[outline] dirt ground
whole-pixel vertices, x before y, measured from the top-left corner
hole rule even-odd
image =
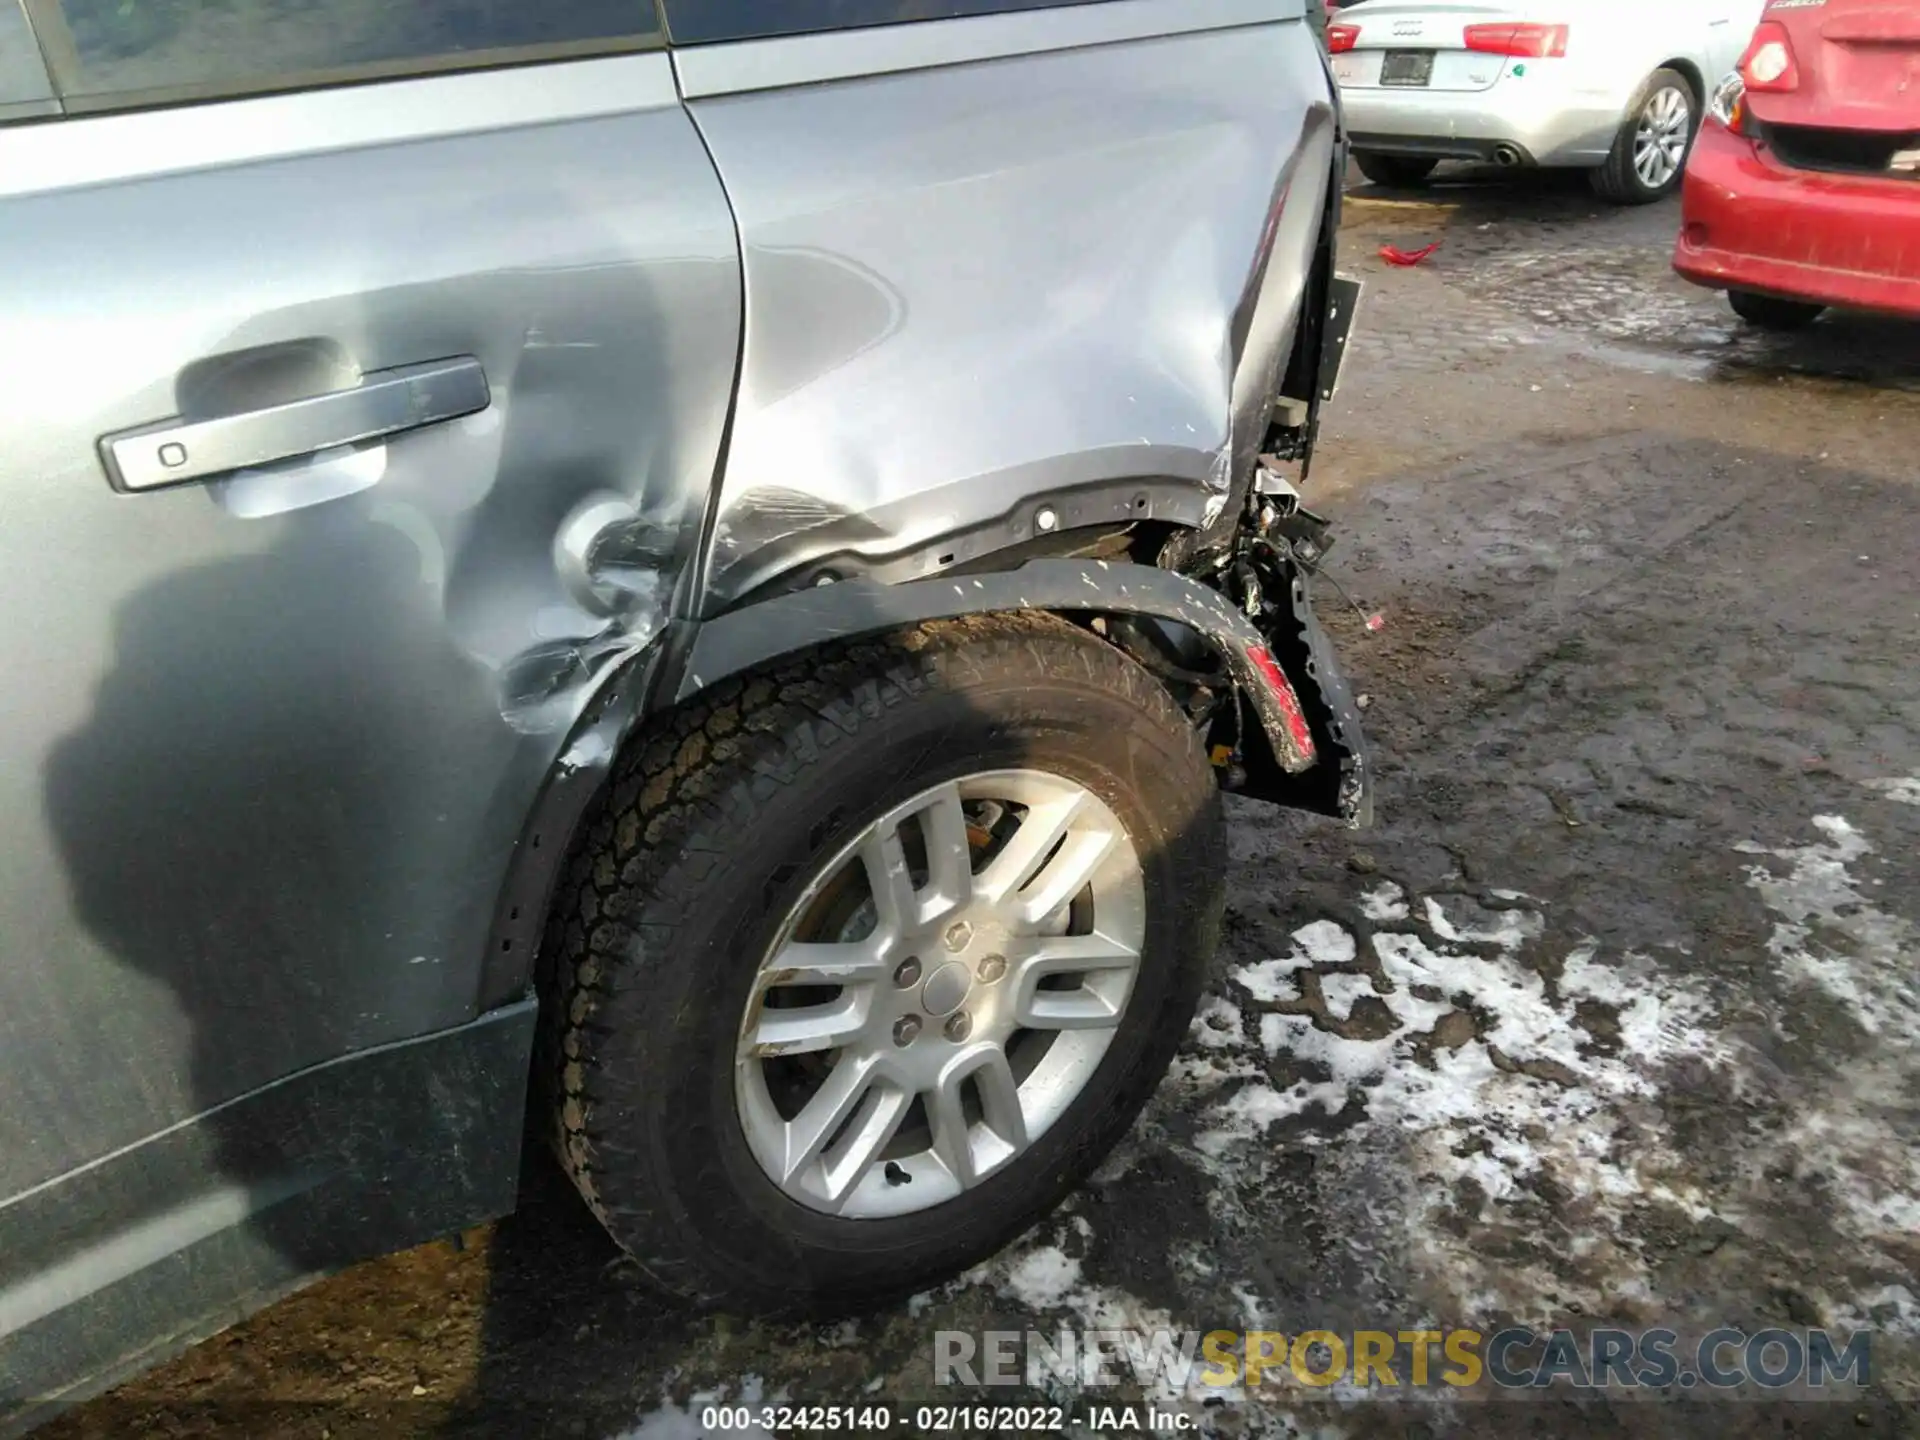
[[[1573,184],[1465,180],[1410,199],[1359,189],[1349,204],[1345,267],[1368,282],[1361,327],[1308,497],[1342,526],[1330,573],[1387,627],[1370,637],[1324,585],[1318,598],[1366,698],[1379,771],[1379,828],[1359,835],[1251,805],[1235,806],[1232,903],[1213,990],[1180,1064],[1123,1150],[1059,1215],[966,1279],[891,1312],[827,1329],[686,1314],[647,1293],[544,1165],[531,1167],[524,1212],[487,1232],[367,1265],[315,1287],[50,1427],[49,1440],[126,1434],[239,1437],[695,1435],[700,1399],[896,1402],[971,1399],[931,1388],[934,1331],[1109,1326],[1282,1330],[1524,1324],[1875,1328],[1872,1386],[1844,1402],[1666,1399],[1606,1392],[1558,1401],[1253,1391],[1187,1404],[1217,1434],[1920,1434],[1920,362],[1920,329],[1842,316],[1788,340],[1744,334],[1717,297],[1682,286],[1666,269],[1676,207],[1607,211]],[[1443,242],[1420,268],[1389,270],[1376,247]]]

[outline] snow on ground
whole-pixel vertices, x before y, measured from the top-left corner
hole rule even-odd
[[[1786,1158],[1833,1181],[1849,1232],[1869,1243],[1920,1233],[1920,1157],[1908,1141],[1912,1104],[1905,1094],[1920,1030],[1915,926],[1873,904],[1855,869],[1874,847],[1849,820],[1816,816],[1812,844],[1735,847],[1758,858],[1747,877],[1774,920],[1769,947],[1781,989],[1811,984],[1841,1005],[1862,1030],[1867,1049],[1832,1085],[1786,1096],[1787,1123],[1745,1176],[1710,1181],[1675,1143],[1663,1106],[1672,1091],[1717,1074],[1730,1094],[1743,1093],[1755,1058],[1727,1021],[1753,994],[1716,994],[1711,981],[1636,950],[1611,953],[1592,939],[1552,940],[1547,907],[1513,890],[1414,896],[1387,882],[1358,897],[1365,935],[1325,918],[1299,927],[1286,953],[1239,966],[1203,1007],[1158,1108],[1200,1114],[1190,1154],[1217,1185],[1216,1208],[1244,1220],[1236,1195],[1255,1191],[1276,1148],[1319,1151],[1325,1205],[1338,1208],[1370,1170],[1389,1181],[1368,1191],[1368,1212],[1347,1238],[1356,1248],[1403,1246],[1402,1267],[1426,1278],[1433,1302],[1463,1321],[1496,1312],[1543,1320],[1574,1300],[1597,1306],[1623,1299],[1661,1305],[1630,1219],[1651,1204],[1695,1222],[1738,1226],[1766,1205],[1757,1170]],[[1034,1310],[1101,1324],[1152,1308],[1092,1279],[1058,1247],[1040,1244],[985,1266],[974,1277]],[[1571,1265],[1528,1262],[1489,1243],[1514,1202],[1544,1197],[1567,1222]],[[1913,1328],[1920,1310],[1909,1291],[1895,1285],[1836,1305],[1890,1329]],[[1241,1310],[1265,1314],[1271,1306],[1243,1277],[1229,1275]]]
[[[1875,850],[1867,837],[1843,817],[1823,815],[1812,820],[1822,838],[1806,845],[1766,848],[1750,842],[1737,848],[1770,861],[1750,866],[1747,878],[1776,918],[1768,945],[1786,980],[1813,988],[1838,1004],[1864,1034],[1859,1051],[1826,1083],[1805,1097],[1777,1149],[1804,1173],[1822,1175],[1841,1206],[1837,1218],[1857,1238],[1870,1244],[1897,1243],[1920,1232],[1920,1151],[1912,1142],[1914,1103],[1910,1088],[1920,1060],[1920,934],[1912,922],[1881,909],[1869,897],[1855,871]],[[1780,1023],[1790,1030],[1796,1021],[1790,1012]]]
[[[759,1376],[747,1375],[735,1385],[719,1386],[693,1394],[683,1406],[664,1396],[659,1408],[641,1417],[632,1429],[620,1433],[614,1440],[775,1440],[770,1432],[755,1422],[742,1427],[704,1424],[705,1412],[712,1407],[718,1420],[728,1406],[755,1407],[776,1398],[767,1396],[764,1383]]]
[[[1869,788],[1879,792],[1890,799],[1909,804],[1920,805],[1920,777],[1877,779],[1865,782]]]
[[[1345,1157],[1374,1151],[1418,1183],[1399,1187],[1405,1210],[1395,1226],[1426,1250],[1420,1268],[1453,1277],[1456,1297],[1532,1311],[1548,1281],[1482,1262],[1440,1222],[1443,1210],[1470,1205],[1469,1223],[1488,1222],[1521,1190],[1551,1185],[1554,1193],[1591,1207],[1590,1225],[1616,1229],[1629,1206],[1654,1196],[1699,1216],[1711,1208],[1685,1176],[1683,1159],[1629,1118],[1629,1111],[1658,1097],[1660,1072],[1678,1059],[1724,1065],[1726,1054],[1712,1033],[1713,1005],[1695,981],[1666,975],[1641,954],[1605,957],[1592,941],[1527,956],[1547,930],[1544,912],[1515,891],[1489,893],[1497,909],[1426,895],[1415,910],[1397,886],[1382,885],[1361,898],[1361,914],[1376,923],[1366,942],[1327,920],[1296,930],[1290,954],[1237,969],[1233,977],[1256,1002],[1274,1006],[1258,1016],[1258,1042],[1277,1079],[1244,1085],[1212,1106],[1195,1147],[1211,1160],[1231,1163],[1237,1152],[1270,1139],[1274,1125],[1316,1113],[1353,1118],[1346,1128],[1287,1136],[1287,1143],[1336,1149]],[[1608,1045],[1598,1045],[1583,1014],[1609,1014],[1617,1031]]]

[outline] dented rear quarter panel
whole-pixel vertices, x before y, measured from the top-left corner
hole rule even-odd
[[[817,40],[759,42],[751,68],[696,51],[679,57],[692,111],[724,180],[739,223],[747,288],[741,385],[715,513],[703,608],[721,610],[767,586],[864,572],[908,580],[1032,538],[1043,505],[1075,524],[1150,518],[1198,528],[1216,519],[1253,462],[1314,258],[1335,144],[1334,105],[1322,55],[1298,0],[1187,0],[1165,23],[1177,33],[733,93],[704,93],[775,73],[831,73],[831,51]],[[1036,45],[1078,26],[1087,35],[1122,3],[950,24],[954,30],[991,25]]]

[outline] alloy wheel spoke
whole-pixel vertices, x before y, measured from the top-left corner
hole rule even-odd
[[[1070,830],[1085,805],[1086,793],[1077,791],[1030,807],[1004,848],[975,879],[975,891],[989,903],[1000,904],[1027,885]]]
[[[937,791],[933,802],[918,814],[928,863],[927,899],[920,905],[920,923],[929,923],[970,900],[974,891],[973,855],[968,833],[968,823],[958,785],[950,783]]]
[[[1090,828],[1071,832],[1023,890],[1014,897],[1019,921],[1030,929],[1073,900],[1086,886],[1117,840],[1117,834],[1111,830]]]
[[[918,902],[897,821],[876,826],[861,844],[859,857],[867,878],[875,906],[880,934],[887,941],[896,940],[912,931],[918,925]]]
[[[925,1097],[925,1107],[929,1120],[933,1153],[962,1187],[971,1187],[976,1179],[970,1127],[965,1112],[963,1076],[949,1070],[942,1078],[941,1083]]]
[[[973,1074],[976,1090],[981,1100],[984,1124],[1015,1154],[1025,1150],[1029,1142],[1017,1081],[1006,1053],[995,1048]]]
[[[762,1007],[756,1022],[742,1040],[748,1055],[764,1059],[837,1049],[855,1042],[863,1032],[869,1009],[869,997],[861,992],[847,991],[832,1001],[816,1005],[786,1008]]]
[[[871,1086],[855,1121],[835,1143],[823,1168],[826,1192],[833,1203],[842,1203],[871,1169],[876,1165],[910,1110],[913,1097],[905,1090],[889,1083]]]
[[[966,1063],[948,1067],[924,1101],[931,1128],[934,1154],[959,1184],[968,1188],[1028,1147],[1029,1141],[1018,1085],[1005,1052],[997,1048],[982,1048]],[[977,1129],[967,1114],[966,1089],[971,1081],[981,1109]],[[984,1157],[978,1152],[982,1147],[989,1151]]]
[[[1048,939],[1020,962],[1015,973],[1015,1023],[1024,1029],[1046,1030],[1110,1028],[1117,1025],[1140,958],[1135,948],[1098,934]],[[1044,979],[1064,975],[1079,975],[1082,983],[1076,988],[1061,990],[1039,988]]]
[[[778,951],[763,973],[762,985],[770,989],[787,985],[856,985],[878,980],[887,973],[887,965],[870,940],[850,943],[789,942]]]
[[[841,1202],[888,1143],[910,1107],[912,1098],[903,1088],[889,1081],[874,1062],[850,1055],[842,1059],[788,1125],[785,1180],[793,1181],[817,1163],[824,1193],[834,1204]]]

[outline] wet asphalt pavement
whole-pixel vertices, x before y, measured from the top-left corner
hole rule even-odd
[[[1374,733],[1382,824],[1364,835],[1237,803],[1229,928],[1210,997],[1179,1065],[1120,1154],[1059,1214],[972,1276],[891,1312],[827,1329],[686,1314],[653,1298],[542,1163],[530,1166],[527,1208],[466,1246],[432,1245],[328,1280],[54,1425],[47,1436],[694,1435],[702,1400],[870,1402],[1049,1399],[1041,1390],[959,1395],[931,1384],[934,1331],[1084,1326],[1285,1331],[1571,1325],[1876,1329],[1871,1386],[1802,1405],[1600,1392],[1558,1400],[1291,1387],[1157,1394],[1219,1434],[1914,1434],[1920,1383],[1920,479],[1920,327],[1840,315],[1795,338],[1757,335],[1666,268],[1677,206],[1609,211],[1575,182],[1491,183],[1467,178],[1415,196],[1354,192],[1344,267],[1368,281],[1360,331],[1308,497],[1342,527],[1330,573],[1388,627],[1373,637],[1323,589]],[[1090,1407],[1142,1392],[1052,1389],[1087,1434]],[[1424,266],[1390,271],[1375,247],[1442,242]]]

